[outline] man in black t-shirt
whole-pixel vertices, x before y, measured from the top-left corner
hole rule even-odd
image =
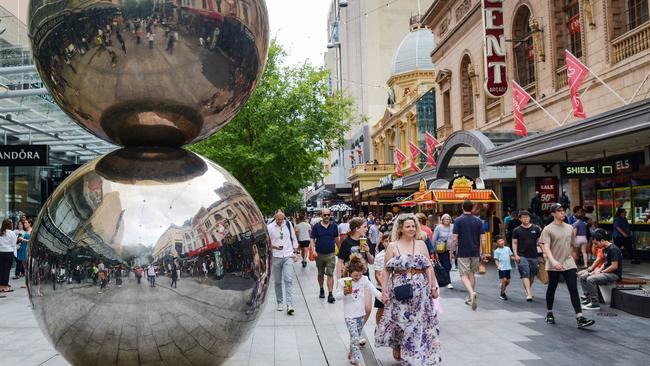
[[[450,248],[450,257],[453,262],[456,245],[458,244],[458,266],[462,281],[469,294],[469,298],[465,303],[471,306],[472,310],[476,310],[477,306],[476,280],[475,273],[478,272],[479,263],[485,259],[486,249],[486,238],[483,224],[481,219],[472,214],[473,204],[471,200],[467,200],[462,203],[463,214],[454,221],[453,231]]]
[[[512,244],[515,262],[518,264],[518,268],[521,280],[526,293],[526,301],[532,301],[532,293],[531,288],[538,270],[538,241],[542,231],[540,227],[531,224],[531,214],[525,210],[519,213],[521,225],[515,228],[512,233]]]
[[[620,249],[609,241],[606,231],[602,229],[597,229],[593,235],[593,244],[598,248],[602,248],[605,259],[605,266],[601,269],[595,269],[590,267],[586,270],[582,271],[578,274],[584,295],[582,299],[583,309],[588,310],[600,310],[598,292],[598,285],[603,285],[614,284],[622,278],[622,253]]]

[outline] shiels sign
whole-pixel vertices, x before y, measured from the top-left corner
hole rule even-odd
[[[504,21],[502,5],[502,0],[483,0],[484,51],[485,62],[484,60],[486,78],[485,83],[485,89],[487,93],[493,97],[499,97],[504,95],[508,88],[508,84],[506,74],[506,53],[504,29]]]
[[[48,165],[48,145],[0,145],[0,166],[44,166]]]

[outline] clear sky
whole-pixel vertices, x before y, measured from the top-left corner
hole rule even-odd
[[[327,16],[330,0],[266,0],[270,21],[271,36],[277,38],[280,44],[284,46],[290,53],[286,63],[291,64],[300,63],[307,59],[315,65],[322,65],[327,42]]]
[[[276,37],[289,53],[287,64],[295,64],[308,60],[315,65],[323,65],[323,53],[326,49],[327,39],[327,12],[331,0],[266,0],[269,13],[271,37]],[[28,0],[0,0],[0,4],[16,15],[25,23]]]

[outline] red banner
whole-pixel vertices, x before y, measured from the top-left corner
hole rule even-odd
[[[514,131],[515,135],[523,136],[527,136],[527,129],[524,123],[522,110],[523,110],[528,102],[531,98],[529,94],[514,81],[512,81],[513,110],[514,122]]]
[[[354,165],[355,165],[355,157],[353,153],[350,154],[351,164]]]
[[[359,158],[359,162],[362,163],[363,161],[363,153],[361,148],[357,148],[356,151]]]
[[[427,132],[425,133],[425,137],[427,148],[427,166],[434,167],[438,166],[434,158],[434,154],[435,148],[440,144],[437,140],[431,133]]]
[[[419,160],[419,153],[420,153],[419,149],[416,145],[411,142],[409,142],[410,162],[410,167],[412,172],[418,172],[419,168],[417,164]]]
[[[406,160],[406,156],[397,148],[395,150],[397,164],[396,168],[396,172],[398,177],[402,177],[402,171],[401,167],[403,162]]]
[[[551,205],[558,202],[559,198],[558,187],[559,189],[558,178],[554,177],[550,177],[546,178],[536,178],[536,191],[540,192],[540,196],[542,204],[542,212],[547,213]]]
[[[577,58],[567,50],[565,50],[568,82],[571,102],[573,109],[573,116],[580,118],[586,118],[586,114],[578,91],[585,77],[588,75],[589,71],[585,65]]]

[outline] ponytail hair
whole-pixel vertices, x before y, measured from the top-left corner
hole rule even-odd
[[[363,273],[367,272],[368,268],[366,262],[361,255],[357,253],[350,254],[350,259],[348,263],[345,267],[345,271],[349,274],[353,272],[359,272]]]

